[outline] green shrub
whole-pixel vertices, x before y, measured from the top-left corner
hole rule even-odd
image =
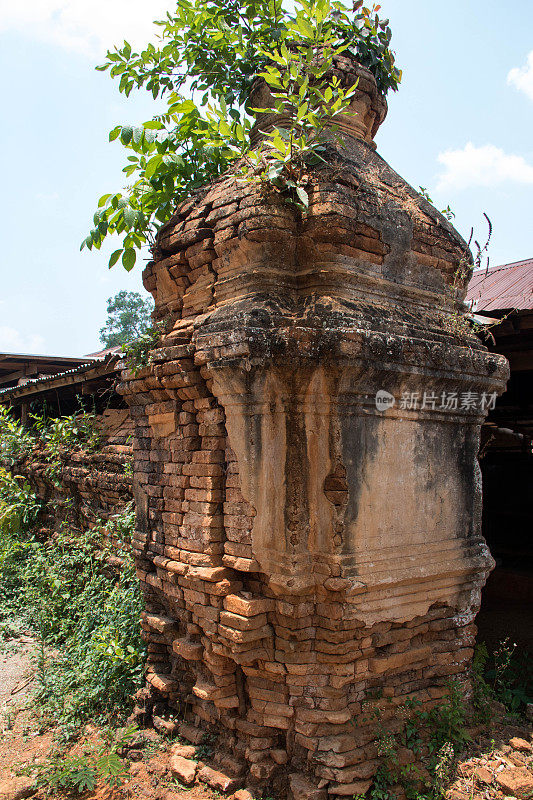
[[[5,469],[0,468],[0,532],[8,534],[16,534],[29,529],[36,521],[41,505],[31,487],[30,483],[22,476],[14,476]]]
[[[32,415],[33,424],[41,442],[51,456],[57,456],[66,450],[84,449],[91,452],[96,450],[100,447],[102,440],[102,435],[97,423],[97,415],[83,410],[76,413],[55,418],[48,418],[44,415]]]
[[[35,443],[35,436],[19,422],[14,418],[12,412],[4,406],[0,406],[0,460],[5,464],[12,466],[21,458],[30,452]]]
[[[61,473],[62,457],[70,451],[82,449],[89,452],[96,452],[102,444],[102,433],[98,424],[98,418],[96,414],[86,411],[81,406],[79,411],[71,415],[54,418],[47,415],[45,407],[41,414],[30,414],[32,428],[27,428],[14,418],[10,410],[0,406],[0,462],[12,468],[21,460],[31,455],[34,448],[39,445],[44,451],[44,455],[49,464],[46,474],[57,482]]]
[[[519,648],[507,638],[498,644],[498,647],[490,654],[485,643],[478,644],[475,650],[472,666],[473,704],[480,721],[487,722],[492,715],[491,701],[495,700],[501,702],[510,713],[519,714],[524,712],[528,704],[533,703],[533,659],[527,650]]]
[[[446,786],[451,776],[456,754],[462,751],[470,739],[467,729],[467,707],[464,700],[464,694],[459,683],[452,681],[448,685],[447,694],[437,706],[427,710],[419,699],[413,697],[395,709],[395,718],[402,721],[400,729],[392,733],[384,722],[380,706],[375,707],[370,699],[365,709],[365,722],[373,722],[377,731],[376,746],[380,761],[369,796],[371,800],[392,800],[396,796],[390,788],[400,783],[409,800],[442,800]],[[401,763],[399,756],[399,748],[408,748],[416,756],[412,763]]]
[[[101,446],[103,438],[96,414],[81,410],[71,415],[67,415],[56,418],[48,418],[45,411],[40,415],[31,416],[38,443],[44,448],[44,454],[48,464],[45,473],[54,483],[58,484],[61,476],[63,458],[74,451],[96,452]]]
[[[110,576],[105,559],[111,552],[107,547],[100,548],[94,534],[74,535],[65,530],[53,542],[41,547],[26,575],[26,607],[31,608],[42,639],[47,644],[61,646],[59,656],[40,669],[37,697],[46,715],[62,721],[80,723],[91,716],[102,717],[111,714],[125,715],[131,705],[131,696],[141,684],[144,671],[145,649],[140,636],[140,615],[143,605],[131,555],[124,549],[118,551],[123,563],[118,576]],[[131,526],[131,512],[125,512]],[[115,534],[120,524],[115,521]],[[115,547],[112,555],[118,555]]]
[[[6,620],[15,615],[38,633],[43,645],[57,648],[58,656],[47,660],[44,647],[38,674],[39,682],[36,698],[45,718],[59,722],[79,724],[91,716],[103,718],[110,714],[122,716],[131,708],[131,696],[141,684],[144,670],[145,648],[141,639],[139,622],[143,604],[132,558],[128,550],[116,542],[129,539],[134,522],[133,510],[129,506],[125,512],[93,532],[83,533],[65,528],[46,542],[41,541],[19,522],[19,514],[4,515],[4,525],[0,533],[0,620]],[[111,534],[114,542],[112,554],[121,556],[122,564],[119,574],[112,573],[106,559],[111,553],[111,547],[104,542]]]
[[[21,577],[28,559],[33,551],[33,540],[26,532],[36,521],[40,508],[40,504],[27,481],[19,476],[14,476],[0,467],[0,622],[3,628],[7,620],[17,613],[22,601],[23,583]],[[6,629],[11,630],[9,624]]]
[[[39,686],[36,697],[45,717],[70,725],[78,725],[90,716],[103,718],[111,713],[122,717],[131,707],[131,697],[143,680],[145,649],[140,636],[140,615],[143,605],[132,557],[127,545],[131,539],[135,517],[132,503],[105,523],[86,533],[66,527],[44,541],[34,531],[41,505],[27,480],[0,468],[0,630],[25,625],[38,633],[43,646],[39,669]],[[95,415],[84,411],[56,419],[48,419],[45,414],[32,417],[35,433],[30,433],[4,409],[0,408],[0,456],[11,466],[21,457],[29,455],[36,444],[43,446],[49,476],[58,480],[64,455],[75,449],[95,450],[100,446],[101,436]],[[119,573],[113,572],[108,563],[109,555],[121,557],[122,565]],[[58,655],[52,659],[46,659],[46,647],[57,647]]]

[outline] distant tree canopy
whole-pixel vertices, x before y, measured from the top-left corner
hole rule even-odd
[[[151,312],[153,308],[153,304],[149,298],[143,298],[138,292],[129,292],[123,290],[107,300],[107,312],[108,316],[105,324],[100,331],[100,339],[105,348],[127,344],[141,337],[151,325]]]
[[[80,246],[99,250],[107,235],[117,234],[122,244],[109,258],[110,268],[120,259],[126,271],[133,268],[139,248],[147,244],[152,247],[158,230],[171,216],[177,204],[197,188],[224,172],[236,160],[246,179],[261,180],[305,211],[307,204],[306,167],[319,159],[325,128],[349,107],[355,87],[343,87],[330,68],[337,53],[352,58],[372,72],[382,93],[396,90],[401,79],[390,44],[392,35],[388,20],[378,18],[379,5],[366,6],[363,0],[353,0],[348,6],[337,0],[178,0],[175,11],[159,22],[160,32],[157,42],[136,53],[128,42],[108,52],[106,61],[96,69],[108,70],[126,96],[134,89],[143,89],[166,104],[162,112],[140,125],[117,125],[109,134],[110,141],[118,139],[129,154],[123,171],[129,182],[123,192],[103,194],[93,218],[93,227]],[[263,79],[270,90],[276,110],[283,112],[285,123],[272,127],[258,147],[251,147],[250,132],[257,113],[250,103],[250,91],[256,79]]]

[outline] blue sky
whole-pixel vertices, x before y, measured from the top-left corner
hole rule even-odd
[[[106,319],[106,299],[121,289],[143,291],[139,266],[128,275],[119,264],[109,271],[106,263],[115,241],[106,250],[80,253],[78,244],[88,231],[99,195],[123,187],[121,145],[108,143],[107,132],[118,123],[144,121],[154,113],[153,100],[138,93],[125,100],[107,74],[94,71],[108,47],[126,38],[139,46],[153,38],[152,21],[174,5],[164,0],[22,0],[17,4],[0,0],[0,75],[4,119],[0,130],[4,190],[1,199],[2,247],[0,309],[0,350],[78,355],[99,349],[98,331]],[[466,237],[473,225],[478,238],[485,236],[484,210],[494,224],[490,263],[505,263],[533,256],[532,194],[533,179],[533,2],[519,0],[507,11],[494,0],[383,0],[381,14],[390,17],[397,60],[405,75],[399,92],[389,96],[389,113],[377,137],[378,152],[414,186],[426,186],[439,209],[449,204],[456,213],[455,225]]]

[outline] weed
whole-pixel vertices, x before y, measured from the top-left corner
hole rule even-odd
[[[455,214],[452,210],[449,204],[443,209],[439,212],[449,221],[455,218]],[[419,186],[419,192],[422,197],[435,207],[434,203],[425,187]]]
[[[213,753],[213,749],[212,745],[203,743],[198,745],[196,749],[196,753],[195,757],[199,760],[207,760],[212,757]]]
[[[107,786],[113,788],[121,785],[128,776],[126,765],[117,752],[138,733],[136,726],[131,726],[115,734],[111,731],[104,731],[103,741],[99,746],[93,745],[86,748],[82,754],[69,755],[61,748],[52,753],[44,763],[37,765],[28,765],[19,770],[19,774],[35,775],[37,788],[44,788],[50,796],[54,790],[61,789],[78,793],[94,790],[98,781],[102,781]]]
[[[366,722],[372,721],[377,730],[376,747],[381,763],[376,773],[369,800],[392,800],[391,787],[398,784],[402,786],[409,800],[440,800],[450,777],[456,750],[463,749],[469,738],[466,728],[466,710],[460,685],[452,682],[448,687],[448,694],[439,705],[426,711],[420,700],[412,698],[394,711],[394,719],[403,721],[400,730],[391,733],[384,724],[381,707],[373,707],[371,702],[365,704]],[[400,748],[407,748],[413,755],[411,763],[405,763],[405,758],[400,759]]]
[[[444,797],[445,790],[452,777],[455,756],[454,747],[450,742],[445,742],[436,754],[436,759],[434,767],[434,774],[433,789],[435,797]]]
[[[76,741],[80,733],[80,727],[71,722],[59,725],[54,731],[53,738],[58,747],[64,747],[74,741]]]
[[[23,477],[14,477],[0,467],[0,617],[3,637],[9,636],[14,627],[20,627],[22,620],[17,612],[21,605],[23,589],[20,577],[32,552],[32,544],[24,531],[36,521],[40,509],[40,505],[28,482]]]
[[[471,670],[472,688],[473,692],[472,697],[472,704],[475,711],[476,715],[480,722],[489,722],[491,715],[490,701],[494,696],[493,690],[488,683],[484,675],[488,658],[488,651],[485,644],[481,643],[476,646],[473,657]]]
[[[74,414],[51,419],[47,418],[46,414],[38,415],[31,415],[38,442],[43,448],[48,464],[45,470],[45,475],[57,485],[59,482],[62,470],[64,457],[69,455],[72,451],[82,449],[87,452],[96,452],[101,446],[103,439],[97,416],[93,413],[82,410]]]
[[[89,532],[72,530],[64,524],[61,530],[45,541],[32,531],[42,507],[27,479],[0,468],[0,625],[4,635],[9,631],[12,618],[39,633],[38,674],[39,684],[36,697],[44,718],[65,726],[78,725],[91,715],[104,716],[118,711],[124,715],[131,704],[131,696],[141,683],[144,668],[145,648],[140,636],[139,620],[143,605],[131,555],[127,546],[134,528],[133,504]],[[101,445],[101,435],[96,416],[82,409],[77,414],[49,420],[46,413],[32,416],[34,432],[29,432],[4,409],[0,409],[0,458],[13,463],[39,445],[47,463],[46,473],[54,482],[59,480],[64,458],[75,449],[94,451]],[[110,575],[107,559],[118,554],[123,565],[118,576]],[[58,647],[59,653],[53,660],[46,656],[49,646]],[[70,508],[67,500],[63,505],[67,514]]]
[[[98,450],[102,442],[102,435],[96,414],[82,410],[74,414],[51,419],[43,415],[31,415],[37,435],[43,445],[50,455],[58,457],[66,450],[72,450],[82,448],[87,451],[92,452]]]
[[[143,748],[143,756],[145,761],[149,760],[155,755],[159,752],[167,749],[168,743],[162,738],[151,740],[147,741]]]
[[[488,271],[490,261],[488,256],[488,252],[493,230],[492,223],[487,214],[483,213],[488,226],[488,231],[485,243],[481,245],[474,237],[473,227],[471,230],[467,246],[455,272],[444,308],[439,314],[439,321],[443,329],[459,337],[467,337],[474,333],[485,339],[494,339],[490,330],[499,325],[506,319],[507,315],[490,324],[479,322],[472,313],[475,308],[475,302],[470,302],[470,309],[466,306],[462,299],[473,270],[480,270],[483,266]],[[473,242],[474,258],[469,249]],[[446,216],[450,206],[442,212]]]
[[[39,562],[33,585],[28,591],[33,608],[40,601],[37,613],[42,639],[49,644],[61,644],[61,654],[39,670],[39,686],[37,697],[45,714],[52,718],[80,724],[90,716],[118,713],[124,716],[131,704],[131,696],[142,682],[145,649],[140,637],[139,621],[142,603],[131,558],[125,551],[121,552],[122,566],[118,579],[109,576],[104,568],[107,549],[98,550],[87,538],[75,539],[65,534]]]
[[[527,651],[517,651],[517,645],[506,638],[495,651],[485,673],[488,684],[492,687],[495,699],[503,703],[510,712],[515,713],[523,712],[528,704],[533,703],[533,659]]]
[[[127,344],[122,346],[125,362],[128,369],[135,375],[144,367],[148,366],[151,362],[151,351],[157,347],[161,340],[163,334],[167,332],[170,326],[170,319],[167,318],[152,325],[138,338]]]
[[[57,485],[61,474],[64,457],[74,450],[82,449],[88,452],[96,452],[102,444],[102,435],[96,414],[84,410],[80,399],[80,410],[72,415],[55,418],[48,417],[45,407],[41,414],[30,414],[32,425],[29,429],[14,418],[13,414],[4,407],[0,407],[0,463],[12,468],[21,461],[32,457],[35,450],[39,448],[42,456],[48,463],[44,474]]]
[[[39,765],[36,771],[36,783],[37,787],[46,789],[49,795],[53,790],[62,789],[69,791],[91,791],[95,789],[98,775],[95,765],[85,755],[73,756],[67,756],[63,753],[58,752],[49,758],[43,765]]]
[[[435,754],[448,744],[463,749],[470,738],[466,728],[467,712],[462,687],[455,681],[451,681],[448,685],[448,694],[444,702],[437,706],[428,713],[428,721],[431,734],[429,745],[430,753]]]
[[[19,422],[14,417],[11,411],[4,406],[0,406],[0,461],[8,466],[12,466],[31,451],[34,444],[34,436]]]
[[[179,779],[173,778],[168,780],[167,785],[171,788],[181,792],[186,792],[191,791],[192,787],[182,783]]]
[[[111,516],[103,526],[102,524],[95,526],[94,530],[100,532],[103,538],[109,539],[117,543],[119,550],[121,550],[131,542],[131,535],[135,526],[135,508],[134,501],[125,504],[120,512]]]
[[[527,651],[518,651],[516,644],[511,644],[508,638],[501,642],[491,655],[484,643],[478,644],[475,650],[472,666],[473,705],[480,722],[489,722],[492,712],[491,701],[500,701],[510,713],[519,714],[524,712],[528,704],[533,702],[533,660]]]
[[[31,526],[36,520],[41,507],[29,483],[23,476],[14,475],[0,467],[0,532],[7,537],[5,541]],[[16,543],[13,537],[10,541],[12,545]],[[8,550],[3,557],[8,557]]]

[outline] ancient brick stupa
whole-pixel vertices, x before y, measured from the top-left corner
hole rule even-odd
[[[175,320],[148,368],[124,374],[124,389],[135,423],[135,474],[138,527],[133,547],[147,603],[143,624],[149,651],[147,678],[154,692],[198,729],[217,732],[219,765],[242,785],[318,789],[317,798],[364,793],[376,768],[375,728],[361,712],[364,700],[381,692],[393,708],[412,696],[429,705],[443,696],[451,676],[467,685],[480,592],[493,563],[480,532],[480,480],[477,460],[479,428],[493,392],[501,392],[507,375],[505,359],[489,353],[463,323],[456,305],[464,293],[466,244],[448,222],[377,155],[372,139],[387,110],[371,74],[341,57],[335,64],[345,83],[361,78],[351,109],[342,121],[342,141],[331,140],[325,164],[309,172],[309,212],[302,213],[274,190],[238,179],[232,170],[181,205],[159,235],[154,260],[144,271],[145,286],[155,297],[156,317]]]

